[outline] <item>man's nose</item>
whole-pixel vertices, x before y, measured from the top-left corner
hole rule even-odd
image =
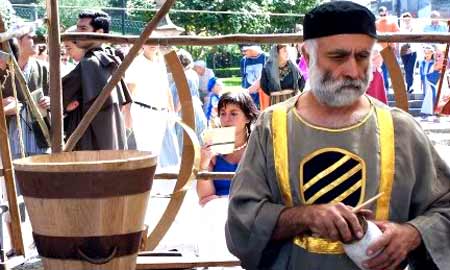
[[[353,79],[358,79],[359,75],[359,67],[357,62],[355,58],[353,57],[349,57],[349,58],[344,65],[344,74],[342,75],[349,77]]]

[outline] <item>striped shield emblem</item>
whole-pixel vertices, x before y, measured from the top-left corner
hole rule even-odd
[[[366,166],[364,161],[358,156],[346,150],[337,148],[325,148],[315,151],[310,154],[301,162],[300,169],[300,191],[304,204],[313,204],[334,203],[341,202],[347,205],[355,206],[362,202],[364,194],[366,175]]]

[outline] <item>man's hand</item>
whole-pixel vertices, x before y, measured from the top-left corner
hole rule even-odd
[[[14,97],[6,97],[8,98],[4,98],[2,102],[3,102],[4,108],[4,112],[6,116],[16,115],[21,109],[23,105],[22,103],[18,102],[17,101]]]
[[[66,111],[69,112],[74,111],[75,109],[79,107],[79,105],[80,105],[78,101],[73,101],[71,102],[70,102],[66,108]]]
[[[399,224],[388,222],[373,221],[383,231],[383,235],[374,243],[368,248],[367,253],[370,256],[379,252],[381,252],[373,258],[363,263],[363,266],[372,270],[395,270],[406,257],[408,253],[418,247],[421,243],[421,238],[420,234],[416,228],[409,224]]]
[[[352,241],[355,237],[358,239],[362,238],[363,234],[363,230],[356,215],[352,212],[352,208],[341,203],[331,204],[312,205],[305,208],[305,220],[308,229],[315,235],[335,241],[340,241],[347,242]]]
[[[50,98],[48,96],[44,96],[39,99],[39,106],[43,109],[44,109],[48,110],[50,107]]]

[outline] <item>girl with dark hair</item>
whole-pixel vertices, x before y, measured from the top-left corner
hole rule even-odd
[[[235,147],[232,153],[224,155],[213,153],[210,148],[211,145],[207,142],[203,146],[201,152],[201,159],[200,168],[204,171],[229,172],[234,172],[245,151],[250,134],[252,125],[256,120],[258,113],[256,106],[248,93],[231,93],[229,92],[222,95],[218,104],[218,109],[220,121],[222,127],[236,127],[235,140]],[[197,186],[197,190],[200,204],[204,205],[211,200],[223,196],[229,195],[230,179],[215,179],[213,180],[206,180],[198,181]]]
[[[213,153],[210,142],[206,142],[202,148],[200,167],[202,171],[229,172],[235,172],[240,161],[244,154],[250,134],[251,128],[257,117],[258,111],[251,96],[247,93],[231,93],[229,92],[222,95],[218,104],[218,109],[220,121],[222,127],[235,127],[235,139],[234,150],[228,154],[221,154]],[[231,181],[230,179],[215,179],[213,180],[202,180],[197,182],[197,191],[201,207],[198,227],[201,232],[201,236],[198,240],[198,249],[200,256],[204,256],[208,258],[214,258],[219,257],[231,260],[236,259],[232,254],[227,251],[225,236],[223,230],[227,216],[228,201],[228,197]]]

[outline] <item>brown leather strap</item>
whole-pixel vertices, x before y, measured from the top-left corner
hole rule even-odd
[[[147,192],[151,189],[154,174],[156,166],[144,168],[134,170],[91,172],[38,172],[16,171],[18,182],[23,195],[28,197],[56,199],[79,198],[101,198],[118,196],[122,196]]]
[[[87,261],[96,264],[102,264],[106,263],[114,258],[132,255],[137,253],[141,239],[142,231],[132,233],[116,235],[85,237],[60,237],[40,235],[35,233],[33,233],[34,242],[40,255],[47,258],[71,260],[76,260]]]

